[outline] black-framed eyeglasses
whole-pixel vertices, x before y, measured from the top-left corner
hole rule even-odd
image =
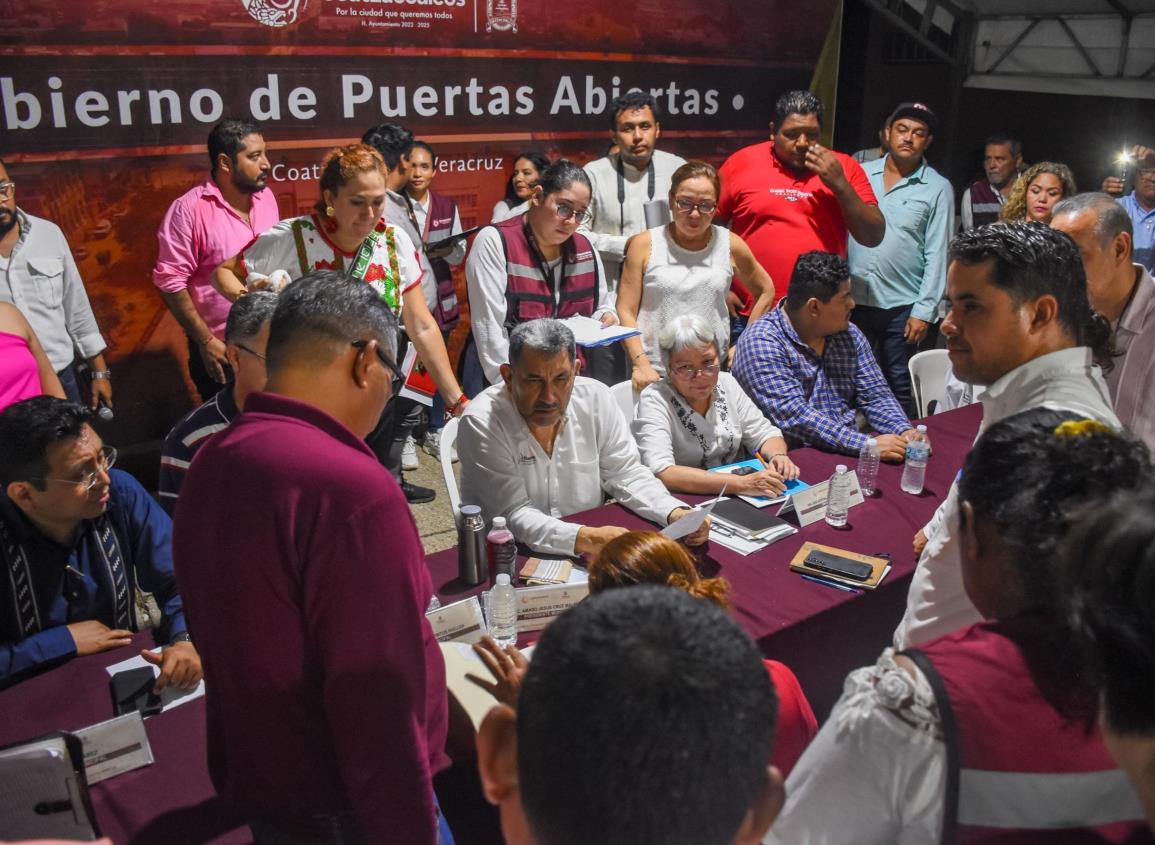
[[[580,225],[588,221],[589,217],[588,210],[579,210],[567,204],[555,201],[555,213],[558,219],[564,222],[572,220]]]
[[[16,183],[11,180],[0,182],[0,199],[6,200],[12,196]]]
[[[265,355],[259,353],[245,345],[240,343],[233,343],[237,348],[249,354],[265,363],[267,359]]]
[[[394,361],[387,356],[378,344],[374,349],[376,355],[383,365],[391,371],[395,380],[400,381],[404,381],[404,374]],[[362,339],[351,342],[351,346],[360,349],[365,349],[370,341]]]
[[[73,478],[69,479],[49,477],[35,477],[28,480],[73,484],[84,488],[84,492],[89,492],[95,487],[99,480],[100,473],[107,473],[114,465],[117,458],[117,451],[114,447],[103,446],[95,461],[97,469],[83,473],[80,478]]]
[[[708,200],[696,202],[686,198],[675,198],[675,205],[679,211],[689,214],[696,210],[705,215],[713,214],[717,207],[717,202]]]
[[[701,375],[715,376],[720,372],[720,363],[714,363],[699,367],[695,367],[688,365],[683,365],[672,368],[673,372],[680,377],[686,379],[694,379]]]

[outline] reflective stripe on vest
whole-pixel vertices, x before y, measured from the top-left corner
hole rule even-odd
[[[437,307],[435,315],[441,328],[445,330],[453,328],[459,320],[460,310],[452,273],[452,269],[447,261],[441,258],[429,258],[437,284]],[[425,230],[422,234],[426,244],[433,243],[448,237],[452,234],[453,223],[456,216],[456,206],[453,200],[446,196],[429,190],[428,196],[429,204],[425,224]]]
[[[998,221],[1002,203],[1001,194],[996,193],[986,179],[975,181],[970,187],[970,195],[973,221],[975,227],[986,225]]]
[[[1063,717],[1033,682],[1031,670],[1017,642],[1030,636],[1030,620],[1019,623],[981,623],[935,640],[908,654],[923,672],[935,693],[947,746],[947,769],[943,841],[964,844],[1012,841],[1019,843],[1124,842],[1144,841],[1144,815],[1132,786],[1110,757],[1095,724]]]
[[[525,216],[518,216],[494,225],[502,239],[506,257],[507,289],[507,313],[505,324],[507,331],[521,322],[544,317],[564,318],[575,315],[592,316],[597,307],[598,275],[592,246],[585,236],[576,232],[562,246],[562,279],[560,289],[555,299],[553,287],[554,281],[545,279],[525,233]]]

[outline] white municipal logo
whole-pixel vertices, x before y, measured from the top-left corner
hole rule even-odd
[[[243,5],[250,16],[258,22],[271,27],[280,27],[295,24],[307,5],[308,0],[242,0]]]

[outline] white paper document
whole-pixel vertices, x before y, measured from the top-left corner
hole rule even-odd
[[[185,690],[170,685],[161,692],[162,712],[181,705],[204,695],[204,682],[203,680],[192,690]],[[110,677],[122,671],[146,667],[151,669],[155,677],[159,675],[160,669],[147,662],[141,655],[110,666],[105,669]],[[159,653],[162,649],[156,648],[152,653]]]
[[[641,332],[635,328],[630,328],[619,325],[603,327],[599,319],[578,315],[567,318],[561,321],[574,333],[576,345],[586,347],[595,347],[607,345],[623,339],[635,336],[640,336]]]
[[[724,488],[718,497],[701,504],[691,510],[680,518],[668,524],[660,533],[675,541],[691,534],[699,528],[712,511],[714,507],[723,497],[725,493]]]

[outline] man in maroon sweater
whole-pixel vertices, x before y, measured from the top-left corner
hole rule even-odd
[[[187,475],[175,516],[174,559],[189,625],[205,663],[209,764],[214,784],[227,805],[250,820],[257,842],[439,842],[439,820],[431,776],[442,765],[447,716],[444,663],[424,612],[433,591],[418,534],[401,489],[362,440],[378,422],[395,378],[396,321],[370,286],[346,282],[332,271],[308,273],[284,291],[271,322],[267,351],[268,391],[249,396],[244,413],[200,451]]]

